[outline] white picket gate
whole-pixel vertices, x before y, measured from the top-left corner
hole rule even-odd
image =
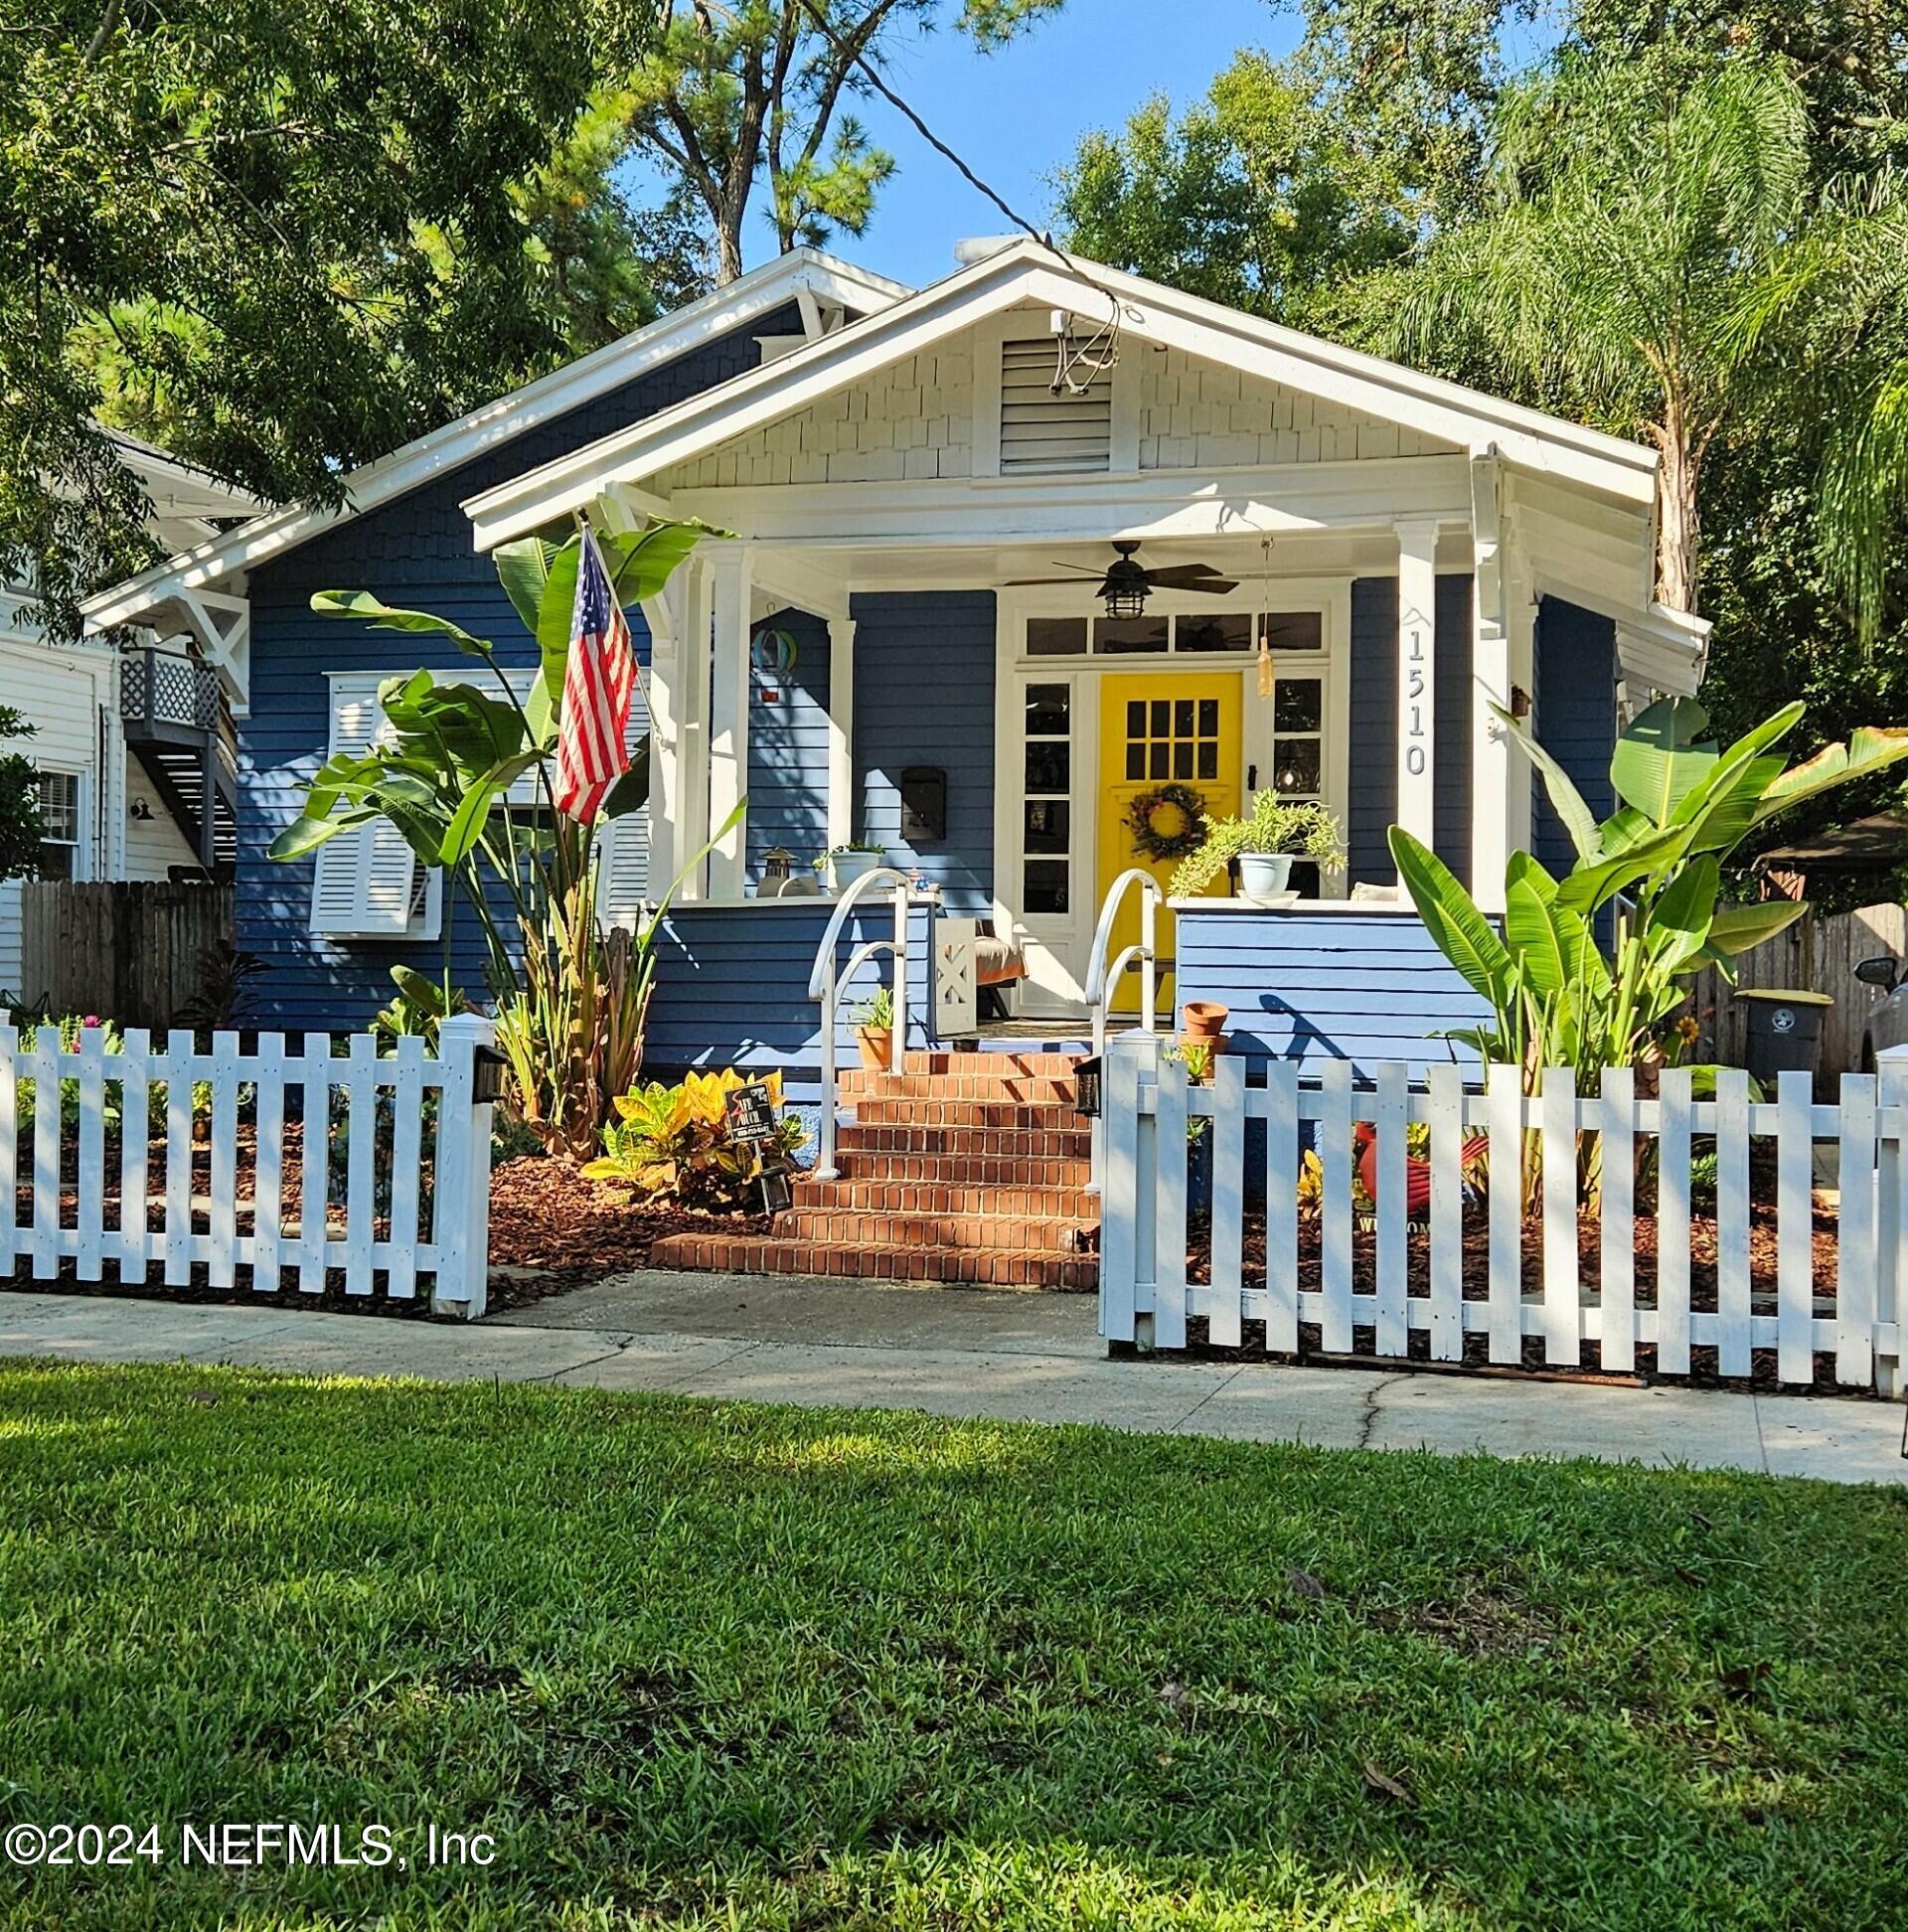
[[[471,1015],[446,1021],[435,1057],[415,1036],[398,1040],[395,1057],[381,1057],[370,1033],[351,1034],[341,1056],[330,1034],[306,1034],[294,1049],[280,1034],[260,1034],[246,1052],[237,1033],[217,1032],[203,1052],[190,1032],[173,1031],[159,1046],[142,1031],[127,1031],[119,1052],[108,1052],[102,1029],[85,1029],[71,1052],[51,1026],[23,1035],[0,1014],[0,1278],[56,1279],[69,1262],[79,1280],[146,1284],[155,1269],[166,1286],[186,1286],[203,1267],[207,1286],[276,1292],[292,1276],[301,1291],[319,1293],[335,1271],[349,1294],[371,1294],[381,1275],[388,1294],[404,1299],[427,1292],[435,1309],[475,1320],[486,1309],[492,1106],[474,1102],[476,1053],[493,1043],[493,1023]],[[150,1163],[163,1148],[164,1186],[155,1186]],[[22,1217],[19,1195],[30,1184],[30,1210]]]
[[[1692,1349],[1714,1349],[1718,1374],[1748,1376],[1754,1351],[1773,1350],[1782,1382],[1809,1383],[1826,1357],[1837,1383],[1901,1395],[1899,1285],[1908,1273],[1908,1062],[1885,1063],[1880,1077],[1843,1075],[1838,1104],[1815,1104],[1807,1074],[1782,1075],[1775,1100],[1752,1100],[1747,1074],[1723,1071],[1714,1098],[1695,1098],[1688,1070],[1664,1072],[1659,1098],[1639,1098],[1629,1069],[1607,1071],[1598,1098],[1578,1098],[1572,1069],[1546,1069],[1537,1096],[1523,1095],[1516,1067],[1493,1066],[1478,1087],[1455,1065],[1435,1066],[1417,1083],[1401,1063],[1379,1065],[1372,1087],[1355,1089],[1350,1063],[1330,1061],[1316,1077],[1274,1061],[1258,1084],[1239,1058],[1217,1055],[1210,1084],[1191,1084],[1185,1064],[1151,1037],[1131,1033],[1109,1046],[1104,1076],[1106,1163],[1102,1232],[1101,1331],[1108,1340],[1186,1348],[1188,1318],[1204,1318],[1211,1345],[1239,1346],[1244,1322],[1262,1322],[1269,1352],[1297,1353],[1301,1324],[1315,1325],[1322,1353],[1403,1359],[1423,1331],[1431,1362],[1526,1365],[1530,1337],[1543,1367],[1578,1367],[1594,1343],[1602,1370],[1633,1371],[1646,1348],[1659,1374],[1689,1373]],[[1714,1138],[1715,1306],[1691,1306],[1691,1140]],[[1818,1141],[1835,1143],[1840,1195],[1833,1303],[1815,1294],[1812,1166]],[[1189,1118],[1210,1120],[1209,1279],[1189,1280]],[[1775,1142],[1775,1280],[1752,1278],[1751,1146],[1764,1138]],[[1638,1297],[1636,1153],[1644,1140],[1657,1141],[1656,1294]],[[1600,1135],[1602,1191],[1595,1266],[1579,1254],[1579,1135]],[[1521,1180],[1525,1134],[1541,1149],[1540,1285],[1526,1289]],[[1426,1125],[1429,1196],[1421,1226],[1407,1222],[1407,1128]],[[1253,1280],[1243,1266],[1248,1195],[1262,1192],[1266,1268]],[[1362,1122],[1375,1138],[1375,1203],[1352,1188]],[[1305,1149],[1319,1157],[1317,1200],[1301,1206],[1298,1183]],[[1248,1122],[1263,1168],[1247,1191]],[[1475,1240],[1466,1266],[1466,1190]],[[1317,1271],[1317,1287],[1301,1286],[1302,1264]]]

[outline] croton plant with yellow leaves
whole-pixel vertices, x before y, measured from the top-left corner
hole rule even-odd
[[[750,1079],[730,1067],[717,1073],[692,1073],[676,1085],[651,1081],[613,1099],[618,1120],[604,1129],[602,1156],[582,1169],[587,1178],[624,1184],[634,1195],[707,1208],[740,1206],[756,1165],[756,1146],[729,1142],[726,1131],[727,1096]],[[762,1078],[778,1116],[778,1137],[762,1151],[793,1154],[806,1144],[807,1134],[798,1118],[783,1113],[782,1077],[778,1071]]]

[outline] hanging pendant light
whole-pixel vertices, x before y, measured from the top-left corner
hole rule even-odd
[[[1274,691],[1274,673],[1269,638],[1270,564],[1272,541],[1269,536],[1262,538],[1262,574],[1257,661],[1257,687],[1259,698],[1271,698]]]

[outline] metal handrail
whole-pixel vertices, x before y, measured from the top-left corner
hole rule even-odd
[[[836,1179],[836,1024],[841,992],[867,962],[883,954],[893,955],[894,1036],[904,1059],[908,1021],[908,928],[912,888],[909,877],[893,868],[876,868],[853,882],[841,896],[818,949],[809,984],[809,997],[822,1005],[820,1036],[822,1103],[816,1177],[825,1180]],[[867,941],[851,955],[845,973],[836,968],[836,950],[850,914],[858,902],[885,886],[891,886],[895,918],[894,938]]]
[[[1093,1050],[1096,1057],[1104,1057],[1111,993],[1135,961],[1140,962],[1144,997],[1139,1032],[1155,1034],[1158,996],[1157,915],[1165,896],[1151,872],[1133,867],[1117,877],[1104,899],[1089,959],[1086,995],[1092,1014]],[[1141,894],[1141,935],[1138,942],[1123,949],[1110,963],[1107,958],[1114,925],[1127,895],[1137,885]],[[1091,1123],[1091,1157],[1088,1193],[1100,1191],[1104,1148],[1104,1120],[1096,1116]]]

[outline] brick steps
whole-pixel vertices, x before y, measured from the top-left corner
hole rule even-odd
[[[847,1211],[833,1205],[809,1205],[805,1194],[797,1197],[797,1205],[777,1219],[773,1233],[811,1242],[861,1246],[896,1244],[912,1249],[922,1247],[951,1251],[983,1249],[1068,1253],[1081,1253],[1086,1239],[1073,1222],[1057,1217],[1027,1217],[998,1213],[923,1215]]]
[[[908,1156],[965,1156],[1007,1160],[1089,1160],[1091,1137],[1085,1128],[1047,1131],[1004,1128],[980,1129],[910,1125],[857,1125],[840,1130],[838,1145],[844,1155]]]
[[[1098,1286],[1098,1257],[995,1248],[941,1249],[785,1239],[776,1234],[746,1238],[698,1233],[671,1236],[656,1245],[651,1257],[656,1266],[753,1273],[811,1275],[878,1280],[921,1280],[964,1286],[1088,1291]]]
[[[902,1176],[881,1168],[870,1178],[844,1177],[833,1182],[809,1181],[801,1184],[797,1207],[841,1213],[883,1214],[917,1217],[996,1216],[1039,1220],[1094,1220],[1098,1213],[1097,1199],[1086,1191],[1083,1177],[1075,1184],[1043,1185],[1016,1178],[992,1183]],[[1010,1164],[1012,1173],[1022,1164]]]
[[[1007,1102],[1073,1113],[1076,1086],[1070,1078],[1032,1074],[993,1075],[978,1073],[940,1074],[929,1073],[879,1074],[853,1072],[841,1077],[841,1099],[859,1110],[866,1105],[918,1101],[996,1104]]]
[[[734,1237],[716,1229],[682,1232],[656,1243],[651,1259],[660,1266],[1050,1290],[1089,1290],[1097,1284],[1098,1200],[1089,1194],[1091,1133],[1073,1106],[1072,1058],[1061,1053],[910,1052],[894,1075],[848,1071],[839,1096],[855,1117],[837,1133],[837,1179],[797,1181],[793,1204],[767,1235]]]
[[[865,1098],[855,1101],[856,1124],[860,1127],[901,1126],[906,1127],[1057,1132],[1078,1131],[1079,1118],[1070,1104],[1030,1104],[1004,1099],[951,1099],[932,1097]]]

